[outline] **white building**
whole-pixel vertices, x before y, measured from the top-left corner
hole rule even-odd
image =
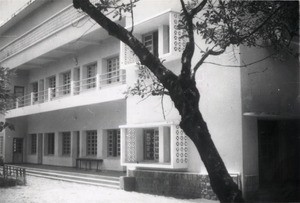
[[[29,3],[26,7],[0,27],[0,35],[11,36],[0,41],[0,66],[13,68],[17,73],[12,85],[12,90],[20,97],[9,112],[5,116],[6,121],[15,125],[15,131],[7,130],[0,135],[0,153],[8,163],[27,163],[75,167],[77,158],[95,158],[104,160],[100,167],[104,170],[128,171],[128,176],[135,176],[135,191],[172,195],[212,197],[206,171],[192,142],[186,137],[178,126],[180,116],[172,103],[166,96],[163,101],[166,120],[163,116],[160,97],[151,97],[143,101],[137,96],[125,99],[124,91],[137,80],[138,68],[135,58],[129,48],[112,37],[85,14],[74,9],[71,0],[57,1],[42,1],[36,0]],[[208,125],[214,141],[228,170],[235,178],[245,195],[257,190],[260,185],[274,182],[275,175],[279,182],[299,178],[299,172],[292,169],[299,167],[295,162],[300,157],[286,147],[293,143],[299,150],[299,60],[290,58],[287,62],[267,60],[245,69],[206,64],[197,75],[197,82],[201,96],[200,108]],[[180,38],[181,32],[175,29],[179,17],[180,5],[177,1],[165,0],[157,7],[151,0],[139,2],[135,10],[135,24],[134,33],[155,53],[161,58],[165,60],[164,64],[176,73],[180,67],[180,58],[185,42]],[[232,53],[207,59],[221,64],[238,65],[255,61],[269,54],[267,50],[256,50],[240,47],[237,51],[241,53],[235,61],[230,60]],[[119,24],[130,27],[131,19],[124,18]],[[281,164],[293,164],[287,170],[280,166],[276,171],[273,167]],[[284,129],[277,132],[272,141],[267,137],[274,134],[274,129]],[[293,157],[289,161],[285,161],[285,155]]]

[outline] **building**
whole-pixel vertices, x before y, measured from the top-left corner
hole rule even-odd
[[[74,9],[71,0],[63,1],[30,1],[26,7],[0,27],[0,36],[12,36],[0,41],[0,60],[1,66],[13,68],[17,73],[12,83],[12,90],[19,98],[5,116],[5,121],[15,124],[15,131],[6,130],[0,137],[0,152],[6,163],[27,163],[75,167],[77,158],[87,157],[102,159],[102,169],[124,171],[135,180],[135,190],[159,194],[214,198],[208,180],[207,173],[193,144],[178,126],[180,117],[172,103],[166,96],[162,102],[161,97],[151,97],[145,100],[138,97],[125,98],[124,91],[136,81],[139,70],[136,59],[129,48],[112,37],[85,14]],[[244,195],[250,195],[263,185],[299,180],[299,155],[292,149],[299,149],[299,102],[300,98],[299,77],[299,60],[291,58],[285,62],[270,60],[266,60],[244,69],[231,66],[254,62],[269,54],[269,50],[254,50],[239,46],[235,60],[231,60],[232,52],[207,60],[212,62],[217,61],[228,66],[222,67],[208,63],[197,73],[197,82],[201,96],[200,108],[208,125],[214,141],[228,170],[243,191]],[[151,1],[143,1],[136,7],[134,32],[156,55],[165,60],[164,64],[176,73],[180,67],[180,58],[185,42],[181,37],[182,33],[174,28],[178,22],[180,6],[177,1],[165,0],[156,8]],[[120,23],[130,28],[131,19],[124,18]]]

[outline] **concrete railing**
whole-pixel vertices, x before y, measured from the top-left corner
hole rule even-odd
[[[77,81],[72,81],[64,85],[59,86],[55,87],[50,87],[44,90],[37,92],[32,92],[29,94],[17,98],[15,102],[10,109],[15,109],[42,103],[49,102],[55,99],[77,95],[83,92],[93,90],[98,90],[102,88],[117,85],[126,84],[126,70],[116,70],[99,75],[99,74],[93,77],[87,78]]]

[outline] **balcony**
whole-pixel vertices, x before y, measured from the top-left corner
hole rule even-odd
[[[32,92],[29,94],[17,98],[15,103],[12,106],[6,115],[6,118],[9,118],[50,111],[73,107],[80,106],[88,105],[98,103],[111,101],[115,100],[124,99],[124,93],[126,89],[126,74],[125,70],[117,70],[101,74],[97,74],[96,76],[76,81],[72,81],[67,84],[55,87],[50,87],[42,91],[36,92]]]
[[[166,63],[176,60],[180,60],[182,53],[187,42],[185,37],[183,37],[185,31],[177,29],[178,24],[180,19],[179,13],[168,10],[148,19],[135,23],[134,29],[135,35],[140,40],[145,43],[145,36],[149,36],[149,33],[157,32],[157,41],[153,43],[153,47],[157,47],[157,51],[158,57]],[[131,49],[125,44],[121,42],[120,63],[123,66],[131,66],[139,61],[138,59]],[[125,28],[131,29],[131,24]],[[153,52],[153,50],[148,49]],[[149,40],[148,45],[149,47]]]

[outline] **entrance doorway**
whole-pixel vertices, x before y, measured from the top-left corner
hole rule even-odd
[[[259,163],[259,180],[260,190],[267,194],[269,197],[268,201],[299,201],[300,199],[300,148],[300,120],[259,120],[258,125]]]
[[[23,163],[23,138],[13,138],[13,163]]]

